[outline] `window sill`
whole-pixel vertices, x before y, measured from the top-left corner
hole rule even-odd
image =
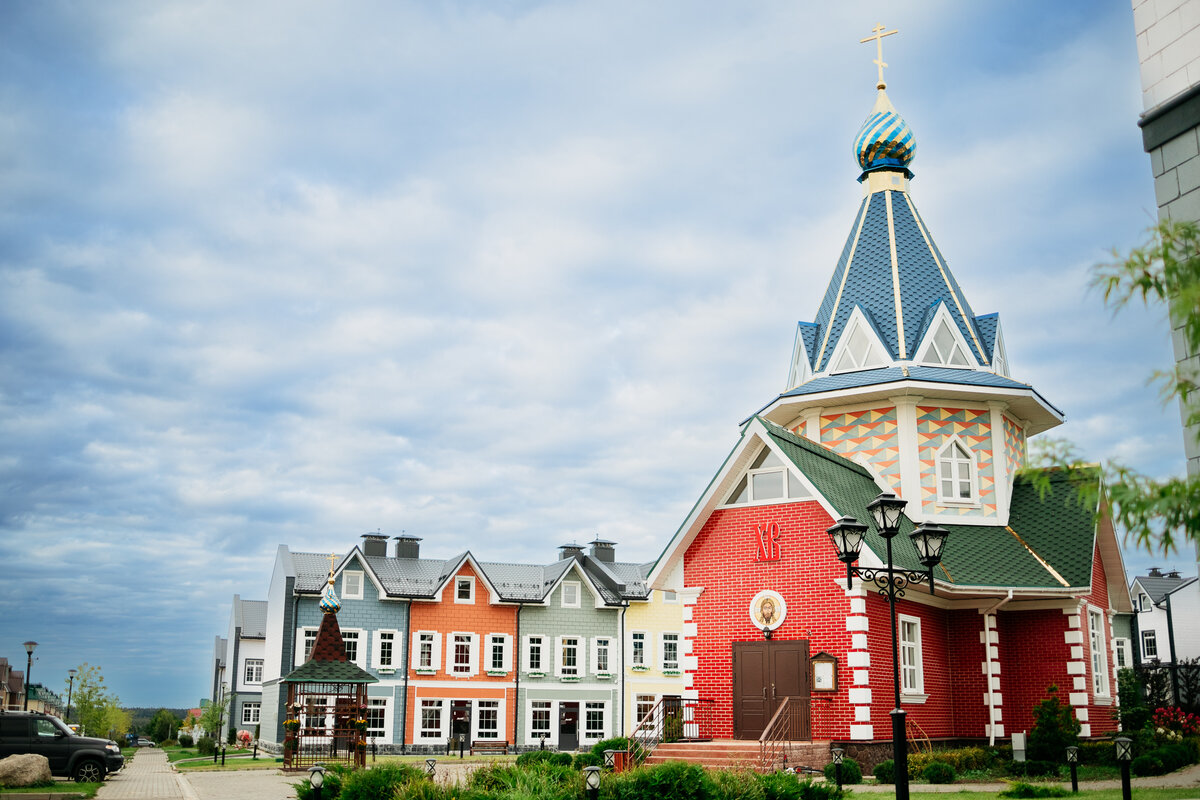
[[[393,674],[397,671],[392,667],[378,667],[376,671],[380,674]]]
[[[978,499],[966,500],[959,500],[939,498],[935,501],[935,505],[941,507],[964,508],[981,508],[981,503]]]
[[[1113,698],[1110,696],[1094,695],[1093,700],[1094,704],[1098,706],[1111,706],[1113,703]]]
[[[924,704],[927,700],[929,696],[928,694],[918,693],[906,693],[901,695],[901,704]]]

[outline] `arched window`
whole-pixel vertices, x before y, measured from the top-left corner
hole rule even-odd
[[[938,492],[939,499],[944,502],[953,502],[957,503],[974,502],[976,498],[975,485],[975,461],[969,450],[958,439],[952,439],[940,452],[937,460]]]

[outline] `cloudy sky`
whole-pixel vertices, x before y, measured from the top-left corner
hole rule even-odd
[[[367,531],[423,536],[423,553],[444,557],[468,548],[484,559],[546,561],[564,540],[616,539],[621,559],[655,558],[735,441],[739,422],[784,389],[795,322],[812,319],[861,197],[850,142],[874,101],[874,47],[858,43],[878,21],[901,31],[884,42],[890,97],[918,136],[913,196],[977,313],[1001,312],[1014,377],[1030,382],[1069,416],[1063,429],[1091,459],[1117,458],[1158,476],[1183,471],[1177,410],[1162,408],[1145,375],[1171,359],[1160,313],[1111,314],[1087,286],[1089,266],[1138,241],[1155,216],[1150,167],[1135,123],[1142,107],[1129,2],[802,2],[82,3],[18,1],[0,4],[0,557],[0,654],[24,663],[23,640],[40,641],[32,678],[59,687],[71,665],[98,663],[125,704],[191,706],[206,694],[212,639],[226,628],[231,595],[263,599],[276,547],[342,552]],[[1130,567],[1189,561],[1130,554]]]

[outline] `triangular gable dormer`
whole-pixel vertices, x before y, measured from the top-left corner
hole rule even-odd
[[[463,570],[464,565],[470,565],[474,577],[478,580],[488,592],[488,602],[491,606],[501,603],[501,597],[483,569],[469,551],[459,556],[451,569],[444,575],[443,579],[433,591],[433,596],[435,600],[442,597],[442,593],[449,587],[451,592],[455,591],[455,579],[459,577]],[[452,596],[447,599],[452,602],[456,599]]]
[[[555,593],[565,582],[574,581],[578,576],[581,592],[585,586],[592,594],[595,608],[604,608],[605,604],[602,593],[591,578],[576,560],[572,559],[572,563],[568,567],[547,589],[541,602],[543,606],[551,605]],[[579,604],[582,606],[582,596]]]
[[[978,364],[958,326],[943,301],[939,301],[933,314],[932,320],[917,350],[916,363],[931,366],[938,366],[960,368],[977,368]]]
[[[787,389],[792,389],[808,381],[812,376],[811,344],[815,344],[818,326],[814,323],[799,322],[798,324],[791,365],[789,373]]]
[[[768,443],[764,445],[721,504],[723,506],[734,506],[768,504],[816,499],[812,488],[795,469],[789,467],[781,454]]]
[[[1010,378],[1009,364],[1001,328],[999,322],[997,322],[995,335],[992,350],[992,367],[995,374]]]
[[[360,586],[357,593],[350,591],[348,597],[346,583],[347,579],[346,572],[356,572],[370,580],[375,589],[377,599],[386,599],[387,593],[378,575],[370,565],[359,547],[355,545],[339,562],[334,571],[334,577],[342,586],[343,599],[362,599],[366,597],[365,585]]]
[[[876,328],[863,312],[861,306],[855,306],[830,358],[830,372],[848,372],[892,365],[892,359]]]

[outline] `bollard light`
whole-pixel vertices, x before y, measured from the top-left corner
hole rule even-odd
[[[325,769],[323,766],[318,765],[311,767],[308,771],[310,784],[313,789],[321,789],[323,785]]]
[[[436,768],[436,758],[427,758],[425,761],[425,769],[427,777],[434,779]]]
[[[1132,740],[1126,737],[1117,737],[1114,741],[1116,752],[1116,758],[1118,761],[1127,762],[1132,759]]]
[[[833,758],[833,764],[839,765],[843,763],[844,753],[844,748],[832,748],[831,751]]]
[[[1079,748],[1073,745],[1066,748],[1066,752],[1067,762],[1073,764],[1078,763],[1078,758]]]
[[[1067,761],[1070,768],[1072,788],[1072,793],[1078,793],[1078,765],[1079,747],[1072,745],[1066,748]]]
[[[606,769],[613,769],[615,766],[615,750],[611,749],[608,749],[603,752],[603,764]]]
[[[601,768],[597,766],[590,766],[583,769],[586,790],[590,800],[596,800],[599,791]]]

